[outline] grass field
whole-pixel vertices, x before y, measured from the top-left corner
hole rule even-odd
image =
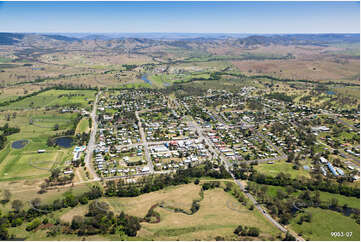
[[[338,204],[342,206],[346,203],[349,207],[354,208],[360,209],[360,199],[355,197],[349,197],[338,194],[333,194],[326,192],[320,192],[320,197],[321,201],[329,201],[333,198],[335,198],[338,200]]]
[[[329,210],[325,210],[318,208],[309,208],[305,211],[312,214],[312,218],[311,223],[304,222],[302,225],[297,224],[299,217],[292,219],[290,226],[292,229],[298,233],[302,233],[302,237],[307,240],[325,240],[340,241],[338,240],[347,241],[360,241],[360,226],[351,217],[347,217],[339,213]],[[341,232],[345,233],[343,237],[332,237],[330,232]],[[346,237],[346,232],[352,232],[352,237]]]
[[[41,93],[37,95],[29,97],[17,102],[12,103],[6,106],[0,108],[0,110],[10,110],[27,109],[31,109],[57,106],[62,107],[66,107],[75,106],[85,108],[91,107],[87,104],[95,99],[95,91],[91,90],[50,90]]]
[[[0,57],[0,63],[6,63],[11,62],[12,59],[3,57]]]
[[[161,222],[153,224],[145,222],[141,223],[142,227],[138,233],[137,237],[128,239],[135,240],[214,240],[216,236],[220,236],[226,239],[234,239],[238,240],[243,239],[252,240],[252,237],[236,237],[233,233],[234,229],[239,225],[255,226],[259,228],[261,232],[259,239],[263,240],[274,239],[280,234],[279,230],[267,221],[264,218],[257,210],[250,210],[241,204],[231,195],[225,192],[220,188],[204,191],[204,198],[200,203],[200,207],[199,211],[192,215],[188,215],[181,213],[176,213],[170,210],[158,207],[156,210],[161,215]],[[133,216],[144,217],[151,206],[157,203],[164,202],[165,205],[189,210],[193,200],[199,198],[200,185],[189,184],[185,185],[173,186],[160,191],[154,192],[131,198],[121,198],[115,197],[99,199],[105,201],[110,205],[110,209],[117,214],[122,211]],[[67,208],[52,214],[52,218],[59,218],[63,221],[70,222],[74,215],[84,215],[87,211],[87,205],[79,205],[73,209]],[[29,239],[36,240],[56,239],[58,237],[50,238],[45,238],[46,231],[39,231],[35,234],[19,230],[20,234]],[[88,236],[84,238],[87,240],[120,240],[119,236],[115,235],[106,235],[104,236]],[[61,239],[80,240],[76,235],[71,236],[66,236]],[[10,231],[18,231],[17,227]]]
[[[264,163],[266,164],[260,164],[256,166],[255,167],[256,170],[261,173],[267,175],[275,176],[279,174],[280,172],[287,173],[291,175],[291,177],[295,178],[301,176],[303,176],[309,178],[310,176],[309,172],[303,169],[302,167],[298,170],[292,169],[293,165],[292,163],[288,163],[283,161],[284,162],[275,162],[274,164],[270,164]]]
[[[90,183],[84,184],[79,184],[74,187],[65,187],[58,189],[48,190],[46,193],[40,194],[37,192],[40,190],[39,185],[44,181],[41,179],[35,179],[31,180],[26,180],[28,181],[21,180],[0,182],[0,186],[3,188],[8,188],[12,194],[10,202],[6,204],[0,204],[0,210],[4,212],[11,210],[11,201],[18,199],[24,202],[24,208],[27,209],[30,207],[30,200],[36,198],[40,198],[42,204],[46,204],[50,203],[59,198],[63,197],[63,193],[71,191],[75,195],[79,195],[89,190]]]
[[[137,237],[131,237],[127,239],[134,240],[214,240],[216,236],[221,236],[227,239],[242,239],[242,237],[236,237],[232,232],[239,224],[259,227],[261,232],[259,239],[264,240],[275,238],[279,235],[279,231],[272,225],[256,210],[251,211],[242,205],[231,195],[219,188],[217,189],[205,191],[204,198],[200,203],[200,210],[193,215],[186,215],[182,213],[177,213],[161,208],[155,210],[160,213],[161,218],[161,222],[156,224],[142,223],[142,228],[138,233]],[[167,205],[187,209],[191,206],[193,199],[199,198],[199,194],[200,187],[193,184],[188,184],[173,187],[132,198],[101,198],[110,204],[110,209],[117,213],[123,211],[131,215],[140,217],[144,217],[151,205],[163,201]],[[46,230],[39,230],[36,232],[27,232],[25,229],[26,223],[21,226],[10,229],[10,233],[17,234],[17,237],[24,238],[28,240],[56,240],[60,239],[75,240],[79,240],[82,238],[88,240],[120,240],[119,235],[102,235],[79,237],[76,235],[64,235],[53,237],[46,237]],[[55,212],[48,216],[51,221],[59,218],[63,221],[70,222],[74,215],[84,215],[87,211],[87,205],[79,205],[74,208],[66,208]],[[32,195],[32,197],[40,197],[44,202],[50,202],[57,198],[61,197],[65,191],[72,189],[74,194],[82,193],[88,189],[88,185],[81,185],[74,188],[70,188],[59,191],[51,191],[45,194],[37,195]],[[24,196],[30,196],[29,193],[22,194],[18,193],[14,194],[19,200]],[[251,237],[243,237],[243,239],[252,240]]]
[[[350,207],[359,209],[360,207],[360,199],[355,197],[349,197],[339,194],[334,194],[320,191],[320,198],[322,202],[327,202],[331,200],[332,198],[336,198],[338,200],[338,204],[342,207],[345,203],[346,204]],[[278,189],[283,191],[286,192],[286,188],[282,186],[280,186],[264,185],[267,186],[267,194],[272,197],[276,197]],[[291,196],[296,197],[297,197],[304,191],[298,190],[297,191],[292,193]],[[312,196],[314,196],[315,192],[314,191],[310,191]]]
[[[75,132],[76,134],[85,132],[88,133],[89,131],[89,120],[88,118],[84,118],[80,120],[77,127]]]
[[[206,79],[210,78],[210,74],[207,72],[203,72],[205,73],[193,73],[185,75],[167,74],[156,74],[149,77],[149,78],[152,82],[152,85],[158,87],[165,87],[177,82],[186,82],[190,80],[191,79],[198,79],[196,78],[202,79]]]
[[[161,240],[189,240],[193,239],[206,240],[214,240],[216,236],[222,236],[226,238],[233,238],[233,231],[239,224],[259,227],[262,232],[261,234],[262,238],[270,238],[277,235],[278,230],[266,221],[258,211],[250,211],[239,203],[230,194],[226,193],[221,189],[217,189],[204,192],[204,199],[200,203],[200,210],[193,215],[188,215],[181,213],[176,213],[163,208],[158,208],[155,210],[161,214],[161,222],[157,224],[142,223],[142,228],[139,234],[139,239],[150,240],[148,239]],[[165,205],[180,208],[189,211],[193,200],[199,198],[199,194],[200,187],[193,184],[189,184],[174,187],[170,187],[164,190],[142,195],[136,198],[107,198],[105,199],[116,213],[123,211],[135,216],[144,217],[150,207],[157,203],[164,202]]]
[[[230,194],[226,193],[221,189],[205,190],[204,199],[200,203],[200,208],[198,212],[192,215],[186,215],[182,213],[177,213],[161,208],[156,209],[160,214],[161,218],[161,222],[157,224],[144,224],[142,229],[139,234],[140,238],[146,239],[147,238],[157,240],[214,240],[216,236],[220,236],[226,239],[235,239],[233,232],[238,225],[257,226],[261,231],[261,239],[269,239],[277,234],[278,230],[270,224],[256,211],[251,211],[236,201]]]
[[[191,206],[193,200],[199,198],[199,195],[198,195],[200,187],[193,184],[189,184],[173,187],[169,187],[159,191],[147,194],[144,194],[136,198],[107,198],[105,199],[110,205],[113,209],[114,212],[118,213],[122,211],[131,215],[142,217],[144,217],[148,211],[151,206],[157,203],[164,201],[166,205],[171,206],[182,208],[188,210]]]
[[[0,126],[4,125],[5,123],[9,123],[11,127],[19,127],[21,132],[8,136],[8,140],[5,148],[0,151],[0,181],[13,180],[44,177],[49,175],[49,169],[56,166],[63,166],[65,161],[70,159],[71,153],[71,149],[63,149],[59,147],[47,147],[47,141],[48,137],[62,131],[70,128],[72,124],[71,120],[75,118],[76,114],[67,113],[63,114],[53,111],[17,111],[16,117],[11,116],[10,121],[5,120],[6,114],[0,116]],[[17,149],[12,147],[12,143],[19,140],[25,140],[28,142],[23,148]],[[53,128],[55,124],[59,124],[59,130],[55,132]],[[42,154],[36,152],[40,149],[44,149],[47,151]],[[30,124],[30,120],[32,120],[32,124]]]
[[[360,88],[358,87],[339,87],[337,88],[332,88],[334,89],[331,89],[337,93],[342,94],[347,96],[351,96],[357,98],[359,101],[360,97]]]
[[[64,154],[62,151],[54,151],[42,154],[32,153],[26,154],[18,152],[15,152],[7,157],[2,164],[5,164],[0,167],[1,172],[0,175],[1,179],[11,178],[20,177],[18,176],[25,177],[30,177],[35,174],[38,176],[46,176],[49,174],[49,170],[54,166],[56,162],[61,161]]]
[[[9,100],[14,100],[20,96],[23,96],[40,90],[42,87],[38,85],[26,84],[24,84],[20,86],[12,86],[0,89],[0,102],[11,101]]]

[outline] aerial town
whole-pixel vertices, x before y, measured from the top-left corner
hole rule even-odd
[[[143,176],[151,174],[169,173],[203,164],[207,161],[232,169],[233,164],[252,164],[265,170],[268,165],[273,165],[285,160],[294,171],[300,170],[307,176],[319,174],[328,178],[344,177],[351,181],[359,181],[358,159],[359,155],[359,132],[356,125],[351,125],[342,120],[357,118],[357,113],[353,115],[334,114],[332,110],[316,108],[306,104],[289,104],[271,97],[263,98],[254,95],[256,88],[244,88],[235,93],[224,90],[207,90],[207,95],[189,98],[172,98],[156,91],[148,91],[132,90],[99,92],[98,101],[95,107],[96,113],[95,121],[97,128],[92,130],[95,134],[94,154],[88,162],[95,179],[106,179]],[[252,109],[253,103],[257,101],[257,114]],[[79,152],[75,151],[73,161],[77,161]],[[349,137],[342,137],[341,132],[347,132]]]
[[[10,2],[0,2],[0,27],[0,240],[55,241],[360,241],[360,43],[359,24],[359,2],[170,2]]]

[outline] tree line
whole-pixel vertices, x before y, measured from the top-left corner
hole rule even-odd
[[[259,184],[262,184],[278,186],[291,186],[296,189],[301,190],[306,190],[315,191],[317,190],[337,194],[359,198],[360,196],[360,192],[359,188],[347,186],[348,185],[338,184],[329,180],[316,180],[304,178],[301,180],[296,178],[292,178],[288,176],[281,172],[276,177],[268,176],[255,172],[253,172],[249,177],[248,175],[248,180],[253,181]],[[235,174],[238,179],[239,174]]]
[[[187,184],[190,182],[190,178],[199,178],[203,176],[207,176],[212,177],[218,179],[227,178],[231,177],[224,167],[225,166],[219,166],[219,171],[212,169],[215,167],[209,161],[202,167],[190,167],[184,170],[179,170],[174,174],[162,174],[158,176],[153,176],[145,177],[137,183],[125,184],[123,180],[120,180],[116,183],[114,180],[106,182],[105,193],[106,196],[130,197],[134,197],[138,196],[142,194],[160,190],[168,186],[174,185]]]
[[[46,236],[54,236],[58,234],[77,234],[78,236],[110,233],[111,234],[118,233],[122,236],[136,236],[137,231],[141,228],[140,221],[137,217],[127,215],[123,212],[117,215],[110,211],[108,203],[94,201],[89,204],[88,211],[85,216],[74,216],[71,223],[63,222],[58,219],[54,222],[50,220],[48,216],[44,216],[60,209],[70,207],[74,207],[80,204],[88,204],[88,201],[97,199],[103,196],[102,190],[97,186],[93,186],[89,191],[77,196],[74,195],[69,191],[65,193],[63,198],[54,200],[52,203],[42,205],[39,198],[32,199],[30,209],[24,210],[24,203],[20,200],[14,200],[12,203],[12,210],[6,214],[2,215],[0,210],[0,240],[5,240],[14,239],[15,235],[10,235],[8,231],[8,227],[17,227],[27,222],[26,231],[32,231],[36,230],[42,225],[48,225],[49,229]]]
[[[7,123],[0,127],[0,131],[2,131],[2,134],[0,134],[0,150],[3,149],[7,140],[7,136],[12,135],[12,134],[20,132],[20,128],[14,127],[9,127],[9,124]]]

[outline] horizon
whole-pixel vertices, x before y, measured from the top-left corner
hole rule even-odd
[[[80,34],[105,34],[103,35],[110,34],[176,34],[190,34],[207,35],[239,35],[324,35],[333,34],[337,35],[348,34],[357,35],[355,34],[360,34],[360,32],[327,32],[321,33],[313,32],[295,33],[291,32],[283,33],[275,33],[277,32],[271,33],[272,32],[266,33],[256,33],[258,32],[250,33],[244,32],[224,33],[220,32],[216,33],[200,32],[20,32],[4,31],[0,31],[0,33],[26,34]]]
[[[27,33],[114,33],[133,34],[138,33],[164,33],[223,34],[295,34],[360,33],[360,6],[359,2],[252,2],[173,2],[162,2],[0,2],[0,22],[4,23],[0,27],[0,32]]]

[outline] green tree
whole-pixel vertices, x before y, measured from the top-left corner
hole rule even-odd
[[[84,222],[84,220],[82,216],[75,215],[72,220],[71,224],[71,228],[74,230],[75,230],[79,229]]]
[[[12,208],[17,212],[21,211],[23,209],[23,205],[24,206],[22,201],[21,200],[17,200],[17,199],[13,201],[12,204]]]

